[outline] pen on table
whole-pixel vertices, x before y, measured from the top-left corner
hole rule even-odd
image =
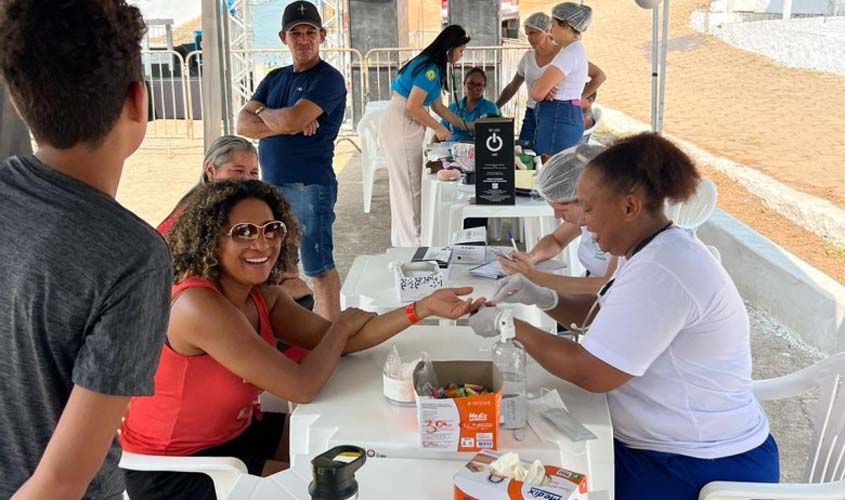
[[[511,230],[509,228],[508,230],[508,236],[515,252],[518,252],[518,248],[515,241]]]

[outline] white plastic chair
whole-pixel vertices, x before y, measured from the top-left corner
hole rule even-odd
[[[379,140],[379,128],[382,117],[390,101],[372,101],[367,104],[365,112],[358,124],[357,131],[361,141],[361,148],[363,180],[363,200],[365,213],[370,213],[371,207],[372,192],[374,183],[375,171],[380,168],[386,168],[386,161],[382,152],[382,146]]]
[[[665,206],[665,213],[677,226],[693,230],[694,231],[702,224],[707,221],[712,214],[716,206],[718,197],[716,185],[710,179],[702,178],[699,183],[695,194],[687,201],[676,204],[667,202]]]
[[[594,122],[593,126],[589,128],[584,130],[581,141],[579,142],[585,143],[589,142],[590,138],[592,134],[597,128],[601,120],[602,116],[602,111],[599,107],[592,110],[594,117]]]
[[[820,391],[814,427],[814,436],[810,444],[806,466],[801,483],[768,484],[764,483],[726,482],[721,481],[708,483],[699,493],[699,500],[750,499],[816,499],[837,500],[845,498],[845,395],[841,389],[845,372],[845,353],[840,353],[797,372],[786,376],[754,382],[753,389],[756,397],[761,400],[772,400],[795,396],[817,387]]]
[[[216,495],[218,500],[226,500],[237,482],[243,475],[248,475],[247,468],[241,460],[233,457],[191,457],[153,456],[137,454],[123,451],[119,465],[122,469],[141,471],[161,471],[199,473],[207,474],[213,481]]]

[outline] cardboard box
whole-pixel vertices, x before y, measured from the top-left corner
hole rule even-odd
[[[515,205],[514,143],[514,124],[512,118],[495,117],[497,118],[481,118],[475,122],[475,195],[476,203],[480,205]]]
[[[468,383],[480,385],[491,390],[490,394],[451,399],[438,399],[417,392],[416,404],[421,446],[425,448],[432,448],[464,452],[478,451],[482,449],[497,449],[502,392],[502,375],[491,361],[433,361],[434,369],[441,385],[446,386],[451,383],[461,386]],[[414,372],[414,385],[416,388],[422,361]]]
[[[411,302],[421,299],[437,289],[442,288],[445,280],[444,275],[439,266],[433,262],[412,262],[393,265],[394,275],[394,283],[401,302]]]
[[[539,486],[526,485],[520,481],[491,474],[489,464],[499,457],[494,452],[485,451],[479,453],[454,475],[454,500],[587,500],[587,479],[586,475],[549,465],[545,465],[546,479],[543,485]],[[528,457],[521,457],[524,462]]]

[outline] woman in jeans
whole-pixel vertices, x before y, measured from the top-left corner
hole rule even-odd
[[[580,101],[588,77],[589,65],[583,45],[580,40],[582,34],[589,26],[592,14],[590,7],[570,2],[565,2],[555,6],[552,11],[552,20],[550,33],[555,43],[562,48],[532,87],[530,92],[531,98],[538,102],[535,110],[537,127],[533,149],[539,154],[553,155],[578,143],[584,130]]]

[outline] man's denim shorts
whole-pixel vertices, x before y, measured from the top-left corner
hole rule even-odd
[[[332,226],[335,220],[334,206],[337,200],[337,184],[326,185],[293,183],[277,185],[290,206],[300,225],[300,257],[305,275],[309,277],[317,277],[335,268],[335,263],[333,259],[333,245]]]

